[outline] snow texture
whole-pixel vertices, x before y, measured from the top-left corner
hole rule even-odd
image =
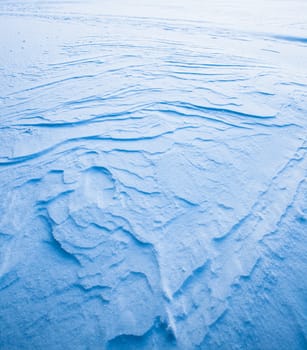
[[[307,2],[303,0],[221,0],[213,1],[187,0],[153,1],[143,0],[33,1],[1,0],[0,8],[0,350],[156,349],[161,350],[307,350],[307,253],[307,183],[307,131]]]

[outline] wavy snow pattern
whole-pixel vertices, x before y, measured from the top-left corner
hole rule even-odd
[[[119,1],[114,5],[105,1],[4,1],[0,5],[1,52],[0,65],[1,144],[0,155],[0,349],[183,349],[271,349],[305,349],[307,345],[306,266],[306,173],[307,169],[306,118],[306,27],[300,17],[307,11],[304,1],[259,1],[259,8],[253,8],[250,3],[236,0],[230,5],[225,1],[202,3],[196,0],[161,3]],[[259,9],[265,21],[261,29],[251,21]]]

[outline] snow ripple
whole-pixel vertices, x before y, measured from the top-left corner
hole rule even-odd
[[[87,5],[76,2],[33,2],[3,1],[0,5],[0,21],[2,52],[0,59],[1,105],[0,189],[0,349],[303,349],[306,345],[306,313],[304,272],[306,267],[306,171],[307,167],[306,72],[302,63],[306,60],[306,37],[289,13],[286,24],[296,28],[289,34],[282,33],[284,17],[276,15],[280,22],[278,27],[261,28],[261,33],[245,23],[242,16],[235,26],[212,16],[203,21],[197,18],[197,0],[190,19],[179,18],[187,5],[182,1],[170,8],[166,5],[142,4],[139,15],[116,13],[109,3],[90,1]],[[221,1],[215,5],[220,10],[233,11]],[[247,7],[235,0],[234,7],[243,11]],[[275,6],[272,0],[264,6]]]

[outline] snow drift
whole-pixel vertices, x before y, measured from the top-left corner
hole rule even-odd
[[[97,1],[5,1],[0,3],[0,103],[1,109],[0,142],[0,348],[5,350],[20,349],[223,349],[299,350],[307,347],[306,262],[306,171],[307,167],[306,70],[306,2],[302,1],[223,1],[117,2]]]

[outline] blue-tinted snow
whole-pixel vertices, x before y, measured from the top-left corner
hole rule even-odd
[[[37,349],[130,349],[185,350],[202,349],[299,350],[307,348],[306,244],[307,200],[306,170],[307,90],[307,2],[302,0],[214,1],[123,1],[13,1],[2,0],[0,4],[0,282],[0,348],[4,350]]]

